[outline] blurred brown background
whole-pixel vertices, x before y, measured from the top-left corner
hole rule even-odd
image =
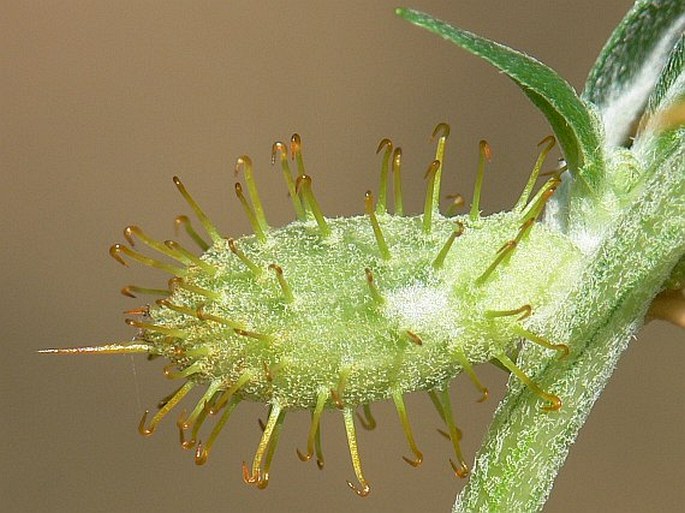
[[[485,182],[484,203],[488,212],[509,207],[519,192],[536,154],[536,143],[551,130],[512,82],[472,56],[396,18],[393,10],[399,0],[368,2],[290,2],[205,1],[128,1],[4,2],[0,21],[2,178],[0,278],[4,298],[0,312],[3,354],[0,366],[0,448],[0,512],[340,511],[373,512],[449,511],[461,483],[449,472],[449,446],[435,431],[439,421],[425,395],[409,397],[408,404],[425,464],[413,470],[399,458],[408,451],[391,404],[377,406],[378,430],[359,433],[362,458],[374,492],[362,501],[344,486],[353,476],[340,419],[334,414],[325,415],[323,430],[327,469],[298,462],[293,449],[304,444],[310,415],[303,413],[288,416],[268,490],[260,492],[241,483],[240,462],[253,456],[259,436],[256,419],[265,412],[259,405],[242,404],[220,438],[206,467],[195,467],[190,454],[178,448],[174,414],[150,440],[135,432],[141,413],[175,386],[162,378],[160,363],[125,357],[55,357],[36,355],[36,348],[126,340],[133,332],[122,323],[121,311],[139,304],[117,293],[124,284],[160,285],[163,277],[135,265],[126,270],[108,257],[107,248],[122,238],[122,227],[135,222],[162,238],[172,237],[174,215],[188,212],[170,180],[177,173],[226,234],[241,234],[249,227],[233,196],[231,170],[236,156],[249,153],[255,161],[269,220],[276,226],[292,218],[279,173],[269,166],[271,143],[299,130],[320,203],[329,216],[361,212],[366,188],[377,185],[376,143],[386,135],[403,146],[409,208],[418,211],[423,201],[422,174],[434,151],[427,138],[437,121],[452,123],[444,191],[470,193],[475,172],[478,139],[487,137],[495,154]],[[650,325],[628,351],[589,420],[558,479],[545,511],[678,511],[684,503],[682,362],[685,352],[682,333],[663,325]],[[507,2],[414,0],[413,6],[538,56],[580,89],[597,52],[632,1]],[[504,387],[504,374],[484,367],[480,372],[492,391],[491,401],[482,406],[467,380],[456,379],[455,411],[465,435],[464,452],[471,460]]]

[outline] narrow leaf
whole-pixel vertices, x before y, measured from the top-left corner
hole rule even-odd
[[[671,52],[668,61],[664,67],[659,77],[656,85],[648,100],[646,113],[654,113],[685,93],[685,33],[682,33]]]
[[[571,86],[553,70],[530,56],[462,29],[450,25],[421,12],[409,9],[397,9],[396,13],[406,20],[441,36],[447,40],[482,58],[509,76],[523,91],[548,120],[559,141],[570,169],[584,180],[591,190],[595,190],[603,168],[602,139],[599,129],[599,123],[591,110],[579,97]]]
[[[652,135],[657,132],[668,130],[684,124],[685,110],[685,34],[682,34],[672,51],[658,79],[655,87],[647,102],[647,106],[640,124],[638,139]]]
[[[681,0],[638,0],[615,30],[601,52],[588,77],[582,97],[598,106],[602,116],[608,144],[614,146],[625,142],[630,134],[632,125],[642,111],[673,45],[682,34],[685,24],[685,2]]]

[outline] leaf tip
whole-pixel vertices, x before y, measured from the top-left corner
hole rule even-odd
[[[420,11],[405,7],[396,7],[395,10],[395,14],[407,21],[411,23],[418,24],[420,25],[422,20],[421,21],[420,17],[425,14]]]
[[[405,7],[399,7],[395,8],[395,14],[400,17],[406,19],[410,9],[409,9]]]

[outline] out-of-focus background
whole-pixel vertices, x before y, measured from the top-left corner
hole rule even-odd
[[[179,449],[173,414],[149,440],[135,432],[140,415],[176,386],[161,375],[161,363],[123,356],[67,357],[36,355],[37,348],[127,340],[134,332],[123,324],[122,311],[141,304],[118,294],[123,284],[163,285],[164,276],[135,265],[124,269],[107,256],[109,245],[122,240],[122,228],[135,222],[162,239],[173,237],[173,217],[189,211],[170,180],[177,173],[226,234],[242,234],[249,228],[232,191],[234,158],[245,153],[253,157],[269,221],[278,226],[293,218],[279,171],[270,167],[271,143],[299,131],[319,201],[329,216],[360,213],[366,188],[377,187],[379,160],[374,151],[381,137],[390,137],[404,149],[404,183],[410,211],[422,208],[424,171],[434,153],[428,137],[438,121],[452,123],[443,191],[470,194],[475,174],[478,140],[486,137],[495,153],[483,187],[486,213],[510,207],[522,187],[537,153],[536,143],[551,131],[513,82],[465,52],[395,17],[396,0],[371,2],[123,1],[6,2],[0,22],[2,175],[0,278],[1,289],[0,440],[0,511],[5,512],[82,512],[261,511],[448,512],[462,483],[452,475],[448,463],[450,445],[435,432],[439,420],[425,395],[409,396],[408,407],[426,463],[416,470],[399,459],[408,450],[390,402],[375,407],[379,428],[359,434],[362,459],[374,492],[366,499],[356,498],[344,483],[353,477],[339,413],[326,414],[323,423],[326,469],[298,462],[294,448],[304,446],[309,414],[289,414],[267,491],[243,485],[239,465],[252,457],[260,434],[256,419],[265,413],[262,406],[242,403],[218,441],[206,467],[195,467],[191,453]],[[660,323],[644,329],[625,355],[560,474],[545,511],[678,511],[685,501],[682,431],[685,408],[681,368],[685,350],[682,333]],[[416,0],[410,5],[533,54],[580,88],[595,56],[632,1],[506,2]],[[490,401],[479,405],[470,383],[460,376],[455,383],[455,411],[464,434],[463,450],[471,461],[506,383],[504,373],[486,366],[478,370],[492,392]]]

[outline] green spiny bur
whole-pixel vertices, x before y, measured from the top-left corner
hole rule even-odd
[[[336,388],[342,369],[349,368],[343,403],[352,407],[390,397],[394,389],[404,392],[442,388],[462,370],[457,355],[460,350],[472,364],[484,362],[512,349],[519,339],[510,330],[517,317],[486,318],[485,310],[513,310],[526,303],[540,313],[563,292],[578,269],[583,256],[567,239],[537,224],[512,254],[510,260],[480,285],[475,284],[504,242],[514,238],[521,224],[521,215],[502,213],[472,222],[468,217],[434,219],[432,233],[423,232],[421,216],[406,217],[383,214],[379,218],[392,258],[382,260],[367,217],[328,219],[331,235],[323,238],[314,222],[297,222],[271,231],[264,245],[250,235],[235,242],[262,271],[257,277],[229,250],[227,242],[217,242],[202,258],[218,270],[212,277],[194,268],[184,280],[220,294],[215,301],[179,288],[168,301],[195,311],[202,303],[203,311],[239,323],[245,330],[269,336],[268,341],[238,335],[222,323],[206,321],[166,308],[154,307],[149,314],[156,325],[183,329],[188,335],[171,348],[167,340],[151,332],[138,337],[155,343],[155,352],[168,355],[183,368],[190,360],[173,356],[181,350],[204,346],[209,353],[200,360],[203,371],[192,376],[195,381],[231,384],[248,369],[253,378],[240,394],[266,403],[274,400],[286,408],[314,408],[319,390]],[[452,245],[441,270],[431,265],[458,221],[464,224],[464,232]],[[288,304],[274,274],[266,271],[271,263],[279,264],[295,298]],[[384,304],[373,301],[363,269],[370,268]],[[264,366],[278,368],[269,382]],[[418,335],[423,343],[418,346],[406,332]]]
[[[239,157],[236,171],[244,168],[249,199],[238,182],[234,191],[256,233],[236,239],[223,237],[176,176],[173,181],[213,241],[206,243],[183,215],[177,221],[204,252],[199,258],[176,241],[157,241],[135,225],[123,230],[130,247],[115,243],[109,254],[126,266],[126,258],[172,273],[168,292],[131,286],[122,289],[125,294],[146,293],[166,295],[154,305],[131,311],[127,323],[139,330],[134,343],[62,350],[56,352],[144,352],[169,359],[163,371],[168,379],[185,379],[185,383],[161,403],[161,409],[148,421],[146,412],[138,426],[142,435],[151,435],[164,417],[198,384],[207,388],[193,410],[178,421],[182,447],[196,447],[195,462],[204,465],[216,438],[240,400],[252,400],[270,405],[270,413],[251,468],[244,466],[243,479],[262,488],[268,484],[269,470],[286,412],[304,408],[313,411],[306,452],[297,454],[305,462],[316,452],[318,464],[322,464],[319,421],[324,408],[342,410],[353,465],[360,487],[347,483],[360,496],[370,493],[358,453],[353,411],[363,405],[367,426],[374,424],[368,404],[392,398],[413,456],[404,460],[416,467],[424,459],[415,441],[403,399],[405,393],[427,390],[447,428],[458,463],[449,460],[456,474],[464,478],[468,471],[446,389],[453,378],[464,370],[485,399],[489,393],[476,376],[473,365],[494,359],[518,377],[542,399],[541,410],[559,410],[562,400],[537,386],[509,357],[522,339],[567,354],[569,348],[560,341],[551,342],[527,328],[527,317],[542,318],[570,287],[585,258],[568,238],[535,221],[560,182],[556,175],[530,197],[541,161],[554,143],[553,138],[542,151],[529,182],[514,210],[481,218],[478,207],[484,164],[492,156],[487,143],[481,141],[481,159],[473,206],[468,216],[446,217],[440,213],[436,199],[449,126],[441,122],[433,134],[440,134],[435,157],[428,168],[424,214],[403,216],[399,148],[393,151],[395,214],[387,213],[384,193],[376,206],[370,191],[365,194],[365,216],[326,219],[314,195],[311,178],[305,172],[300,137],[296,133],[290,140],[300,175],[293,181],[288,164],[282,165],[287,186],[294,191],[293,206],[299,219],[281,228],[270,228],[263,213],[249,156]],[[171,265],[133,249],[137,241],[182,265]],[[200,428],[209,415],[223,412],[204,443],[200,441]],[[381,175],[381,191],[386,187],[391,142],[384,140],[378,148],[386,148]],[[284,144],[276,143],[273,151],[286,155]]]

